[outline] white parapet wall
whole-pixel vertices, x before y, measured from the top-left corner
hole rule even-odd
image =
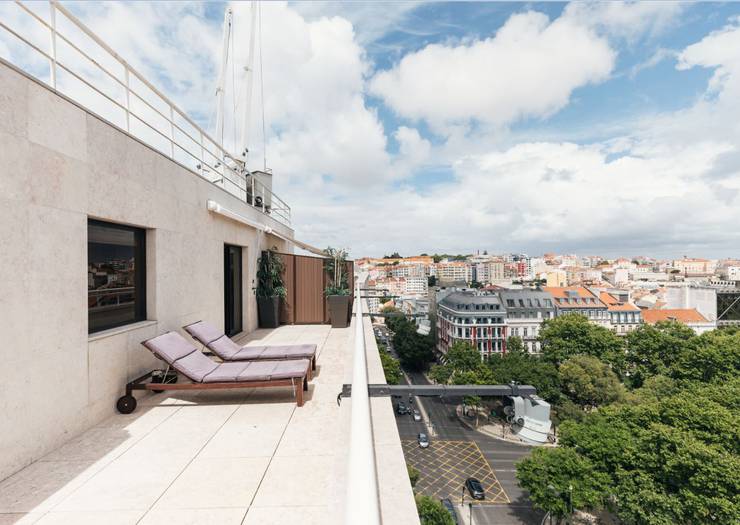
[[[3,335],[0,353],[0,411],[3,423],[0,438],[0,481],[114,412],[115,400],[122,394],[124,383],[158,364],[139,343],[147,338],[204,318],[220,326],[224,323],[224,243],[243,247],[243,325],[246,332],[255,329],[257,320],[253,289],[258,254],[265,248],[291,249],[283,239],[206,210],[207,200],[212,199],[290,239],[293,231],[49,89],[0,60],[0,331]],[[146,228],[147,321],[88,336],[87,246],[87,218]]]

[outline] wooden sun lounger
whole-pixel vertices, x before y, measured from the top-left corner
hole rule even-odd
[[[311,365],[308,359],[246,361],[217,363],[210,359],[191,344],[177,332],[169,332],[142,342],[144,346],[178,372],[193,382],[187,383],[168,382],[166,373],[164,382],[152,382],[153,371],[146,374],[126,384],[126,393],[117,401],[117,408],[120,413],[128,414],[134,411],[137,403],[132,394],[132,390],[150,390],[156,392],[168,390],[206,390],[281,387],[289,386],[293,388],[297,406],[304,406],[303,392],[308,389]]]
[[[282,360],[303,359],[310,359],[312,371],[316,369],[316,352],[317,348],[316,344],[241,346],[234,342],[220,330],[206,321],[197,321],[182,328],[195,339],[224,361]]]

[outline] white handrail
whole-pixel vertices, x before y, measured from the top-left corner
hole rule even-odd
[[[374,442],[371,420],[370,402],[368,394],[368,384],[363,312],[360,285],[365,280],[362,274],[358,278],[355,288],[355,337],[353,367],[351,405],[351,423],[349,441],[349,453],[345,517],[344,521],[346,525],[355,525],[359,524],[376,525],[380,524],[380,515]]]
[[[135,122],[142,124],[168,145],[162,148],[156,142],[137,134],[137,138],[177,162],[176,154],[182,153],[196,164],[190,168],[203,178],[225,190],[255,208],[289,226],[291,222],[291,211],[288,205],[248,171],[243,171],[226,164],[234,158],[214,139],[92,31],[56,0],[49,0],[50,14],[48,22],[20,1],[16,0],[17,6],[49,32],[49,52],[44,51],[5,22],[0,21],[0,28],[27,45],[49,62],[49,82],[52,89],[59,91],[58,71],[62,70],[103,98],[116,111],[122,110],[124,114],[123,125],[127,133],[132,133],[131,125]],[[122,67],[123,79],[111,71],[77,45],[66,35],[61,33],[57,13],[62,16],[88,37],[105,53]],[[61,62],[57,50],[58,39],[103,76],[94,75],[88,80],[85,69]],[[115,85],[123,89],[126,102],[122,103],[95,85],[101,79],[110,78]],[[166,108],[161,110],[148,100],[147,96],[133,88],[130,81],[131,76],[137,79]],[[132,107],[132,95],[140,106],[164,122],[165,128]],[[42,81],[48,83],[26,64],[15,62],[16,66]],[[83,97],[70,92],[64,94],[83,106],[88,106]],[[193,135],[177,122],[178,117],[193,129]],[[261,196],[261,203],[257,202],[257,196]],[[266,205],[268,195],[270,206]]]

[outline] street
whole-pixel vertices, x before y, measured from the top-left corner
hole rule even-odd
[[[434,440],[475,442],[483,456],[493,470],[495,477],[511,503],[473,504],[473,522],[482,525],[539,525],[545,513],[533,509],[524,492],[517,486],[514,463],[529,453],[531,447],[504,442],[467,428],[458,419],[455,413],[455,407],[461,403],[461,399],[442,399],[429,397],[414,399],[412,408],[419,409],[419,403],[423,406],[422,414],[426,413],[431,427],[427,428],[427,421],[414,422],[413,417],[396,415],[399,432],[402,440],[415,440],[419,432],[427,432],[433,445]],[[430,384],[422,373],[406,372],[412,384]],[[408,403],[409,399],[394,399],[394,407],[399,400]],[[460,502],[459,495],[453,503],[458,506]],[[469,502],[466,494],[465,505]],[[433,453],[431,448],[426,451]]]

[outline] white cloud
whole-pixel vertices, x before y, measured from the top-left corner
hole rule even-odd
[[[740,23],[736,21],[678,53],[678,69],[711,68],[714,73],[706,92],[686,109],[636,120],[628,133],[614,133],[605,141],[584,145],[560,139],[541,141],[512,134],[506,125],[525,117],[543,118],[566,106],[577,88],[606,80],[613,73],[618,39],[634,40],[669,26],[677,9],[663,4],[573,4],[553,22],[535,11],[513,15],[492,38],[455,44],[433,45],[408,54],[393,69],[379,73],[367,84],[372,71],[363,46],[392,25],[359,28],[337,11],[317,12],[279,2],[262,5],[265,106],[269,165],[274,169],[276,192],[292,206],[297,237],[320,246],[329,244],[352,247],[353,255],[439,251],[568,249],[628,254],[636,252],[718,255],[736,253],[740,238],[740,138]],[[214,108],[215,73],[220,52],[220,20],[204,18],[202,4],[73,4],[74,10],[118,51],[188,111],[208,115]],[[403,117],[428,121],[446,134],[446,144],[434,145],[407,121],[392,131],[399,153],[390,155],[383,123],[366,101],[369,87]],[[452,181],[425,184],[423,190],[403,183],[403,178],[426,166],[449,168]],[[244,63],[248,40],[245,4],[235,4],[237,62]],[[259,78],[255,79],[252,162],[262,165]]]
[[[586,26],[574,23],[571,18],[563,16],[551,22],[543,13],[530,11],[511,16],[493,37],[459,45],[431,44],[416,52],[408,54],[392,69],[378,73],[371,82],[370,90],[402,116],[413,119],[424,119],[439,129],[449,124],[475,120],[495,125],[506,125],[524,117],[547,117],[566,105],[574,89],[592,83],[597,83],[607,79],[614,65],[615,54],[605,38],[600,37]]]
[[[401,126],[394,132],[394,137],[399,145],[399,159],[406,164],[407,168],[406,172],[409,172],[426,162],[429,158],[432,147],[430,142],[419,134],[418,129]]]
[[[332,17],[337,16],[348,20],[356,30],[357,40],[361,45],[365,46],[374,42],[391,30],[397,30],[402,23],[413,10],[422,3],[415,1],[391,2],[370,2],[298,1],[290,3],[290,7],[300,14],[308,21],[314,21],[323,17]]]
[[[610,1],[608,2],[572,2],[565,8],[565,16],[572,18],[582,25],[588,26],[615,37],[624,38],[629,41],[633,41],[645,35],[655,36],[671,26],[685,7],[686,3],[670,1]]]

